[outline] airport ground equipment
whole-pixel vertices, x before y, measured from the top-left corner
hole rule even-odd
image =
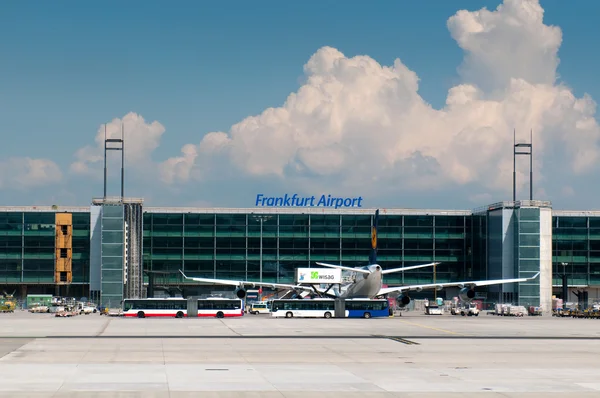
[[[451,309],[451,314],[453,315],[470,316],[478,316],[480,312],[480,311],[476,303],[469,303],[468,305],[458,306],[453,306]]]
[[[12,313],[16,309],[17,303],[14,297],[15,292],[11,293],[13,294],[7,294],[4,290],[4,295],[2,299],[0,299],[0,312],[5,313]]]

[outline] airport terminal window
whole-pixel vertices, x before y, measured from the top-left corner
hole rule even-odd
[[[403,224],[403,220],[401,215],[389,215],[381,216],[380,214],[378,227],[401,227]]]
[[[587,218],[585,217],[565,217],[559,216],[558,219],[558,225],[556,225],[560,228],[587,228]]]
[[[164,236],[158,237],[152,237],[152,246],[155,247],[182,248],[184,241],[182,237]]]
[[[102,231],[102,243],[123,243],[124,241],[124,232],[122,231]]]
[[[237,225],[246,226],[246,214],[216,214],[216,225],[219,226]]]
[[[540,245],[540,238],[539,234],[520,234],[519,237],[519,244],[522,246],[534,246],[536,247]]]
[[[435,216],[435,224],[436,228],[439,227],[464,228],[465,224],[465,216]]]
[[[102,218],[102,230],[105,231],[122,231],[124,228],[124,224],[123,219]]]
[[[214,278],[214,263],[212,259],[210,260],[186,260],[184,264],[184,268],[185,272],[193,273],[193,276],[199,276],[200,274],[205,275],[209,275]]]
[[[368,215],[342,215],[341,218],[342,226],[349,226],[368,227],[370,228],[372,224],[372,216]],[[380,221],[384,218],[380,216]]]
[[[600,217],[589,217],[589,227],[592,228],[599,228],[600,230]]]
[[[279,217],[279,226],[291,226],[308,227],[309,223],[309,215],[300,215],[280,214]]]
[[[47,212],[25,212],[24,215],[24,224],[46,224],[55,225],[55,213]]]
[[[429,227],[433,226],[433,216],[428,216],[424,215],[420,216],[406,215],[408,216],[404,216],[404,226],[407,227]]]
[[[540,226],[539,222],[520,222],[519,225],[519,233],[538,233],[539,235],[540,230]]]
[[[426,238],[431,240],[433,237],[433,227],[403,227],[403,237],[408,238]]]
[[[522,221],[528,220],[533,221],[539,221],[540,216],[540,212],[539,208],[520,208],[518,212],[519,216],[519,219]]]

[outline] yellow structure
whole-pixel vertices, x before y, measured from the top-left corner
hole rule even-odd
[[[54,279],[56,284],[68,284],[72,283],[72,235],[73,231],[72,218],[72,213],[56,213],[55,216],[55,275]]]

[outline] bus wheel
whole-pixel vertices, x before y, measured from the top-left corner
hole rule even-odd
[[[140,311],[137,313],[137,317],[140,318],[145,318],[145,316],[144,312]]]
[[[364,318],[368,319],[371,318],[371,314],[369,312],[365,312],[364,314]]]
[[[292,318],[293,316],[292,312],[287,312],[286,314],[286,318]]]
[[[219,318],[224,318],[224,316],[223,312],[219,311],[218,313],[217,311],[216,317]]]
[[[331,318],[332,316],[330,312],[326,312],[324,315],[325,318]]]
[[[183,318],[183,312],[179,311],[178,313],[177,311],[176,318]]]

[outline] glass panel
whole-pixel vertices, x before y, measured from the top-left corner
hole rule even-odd
[[[540,261],[538,260],[525,260],[521,259],[519,262],[519,270],[522,271],[534,271],[536,272],[540,270]]]
[[[124,228],[124,224],[123,219],[107,219],[103,218],[102,221],[102,230],[105,231],[122,231]]]
[[[124,241],[124,232],[118,231],[103,231],[102,234],[102,243],[123,243]]]
[[[102,260],[103,268],[106,269],[122,269],[123,263],[123,258],[121,257],[103,257]]]
[[[540,236],[535,234],[520,234],[519,237],[519,244],[522,246],[530,246],[539,247],[540,243]]]
[[[577,228],[587,228],[587,218],[585,217],[567,217],[559,216],[558,219],[558,227]]]
[[[122,244],[102,244],[102,256],[112,257],[116,257],[123,256],[124,254],[124,245]]]
[[[105,218],[123,218],[123,213],[124,211],[122,206],[115,206],[105,205],[103,206],[102,207],[102,217]]]
[[[519,250],[519,257],[522,259],[535,259],[539,258],[539,255],[540,251],[539,247],[520,247]]]
[[[413,227],[417,226],[424,227],[433,226],[433,216],[420,215],[418,216],[406,215],[408,216],[404,216],[404,226]]]
[[[117,297],[123,294],[123,284],[121,283],[104,283],[103,281],[102,286],[102,294],[104,299],[104,296],[117,296]]]
[[[119,270],[109,270],[103,269],[101,275],[103,284],[105,282],[123,282],[123,272]]]
[[[539,222],[519,222],[519,232],[522,233],[540,233],[540,226]]]
[[[55,224],[55,213],[51,212],[24,212],[24,222],[27,224]]]
[[[540,213],[539,208],[523,208],[519,209],[519,217],[521,221],[527,220],[534,221],[539,221],[539,215]]]

